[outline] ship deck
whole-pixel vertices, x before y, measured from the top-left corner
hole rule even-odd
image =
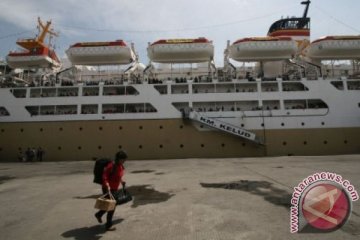
[[[104,232],[103,226],[99,225],[94,217],[94,203],[100,192],[99,186],[92,183],[92,170],[94,162],[90,161],[64,162],[53,162],[48,158],[43,162],[0,162],[0,229],[3,239],[130,239],[145,240],[192,239],[345,239],[358,239],[360,234],[360,201],[354,202],[350,219],[340,230],[326,234],[303,233],[294,235],[289,232],[289,209],[290,199],[293,189],[304,178],[314,173],[324,171],[334,172],[349,180],[356,190],[360,191],[360,155],[336,155],[330,156],[239,158],[156,160],[143,161],[133,160],[127,162],[125,179],[130,190],[134,196],[134,202],[118,207],[114,217],[116,232]],[[224,189],[222,185],[243,180],[238,188]]]

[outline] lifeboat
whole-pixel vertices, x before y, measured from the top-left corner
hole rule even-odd
[[[297,46],[296,42],[290,37],[255,37],[251,38],[245,38],[235,41],[229,48],[229,57],[237,61],[275,61],[280,60],[289,59],[293,57],[297,50]]]
[[[60,66],[60,62],[54,50],[50,46],[45,44],[44,41],[47,35],[58,36],[58,34],[50,30],[51,21],[48,21],[45,25],[38,17],[38,28],[40,32],[37,38],[24,39],[20,39],[15,43],[23,49],[20,51],[11,52],[7,55],[7,59],[8,65],[12,68],[24,68],[22,69],[31,68],[56,68]]]
[[[111,42],[87,42],[77,43],[71,46],[66,52],[67,55],[72,64],[77,65],[106,65],[129,64],[135,60],[135,55],[130,47],[122,40],[119,40]]]
[[[313,59],[326,60],[343,60],[360,59],[360,36],[326,36],[328,37],[321,38],[314,41],[311,44],[308,51],[308,56]]]
[[[207,62],[212,60],[214,55],[214,47],[211,41],[205,38],[198,38],[196,39],[173,39],[159,40],[149,45],[147,49],[149,59],[154,62],[163,63],[192,63]]]

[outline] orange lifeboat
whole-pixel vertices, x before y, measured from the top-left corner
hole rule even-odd
[[[55,68],[60,66],[60,62],[54,50],[50,46],[45,44],[44,41],[47,34],[49,35],[58,36],[54,31],[50,30],[51,21],[48,21],[45,26],[39,18],[38,19],[39,29],[41,29],[41,32],[37,38],[23,39],[18,40],[16,43],[23,48],[21,51],[10,52],[7,56],[8,65],[12,68]]]
[[[163,63],[190,63],[207,62],[212,60],[214,55],[214,47],[211,41],[205,38],[198,38],[196,39],[165,39],[159,40],[149,45],[147,49],[149,59],[154,62]]]
[[[289,59],[293,57],[297,50],[297,46],[296,42],[290,37],[254,37],[250,38],[245,38],[235,41],[229,48],[229,57],[237,61],[273,61],[280,60]]]
[[[360,59],[360,36],[328,36],[316,40],[312,42],[309,48],[308,55],[310,58],[322,60],[349,60],[353,59],[357,60]]]
[[[134,61],[136,57],[131,48],[122,40],[116,40],[118,41],[106,42],[87,42],[77,43],[71,46],[66,52],[67,55],[72,64],[77,65],[107,65],[128,64]]]

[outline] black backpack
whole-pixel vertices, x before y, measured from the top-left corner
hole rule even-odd
[[[103,159],[96,160],[93,172],[94,174],[94,178],[93,182],[102,185],[102,180],[103,172],[106,166],[111,162],[113,162],[110,159],[106,158],[101,158]]]

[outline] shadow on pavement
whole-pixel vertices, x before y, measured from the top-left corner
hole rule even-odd
[[[265,181],[258,181],[240,180],[240,181],[225,183],[200,183],[202,187],[207,188],[218,188],[234,190],[239,190],[249,192],[249,193],[261,196],[267,201],[273,204],[281,206],[288,208],[291,206],[291,194],[284,190],[274,187],[272,183]]]
[[[102,235],[102,234],[106,233],[105,228],[103,224],[101,225],[96,225],[89,227],[85,227],[73,229],[65,232],[60,235],[64,237],[67,238],[71,238],[77,240],[97,240],[101,239]],[[122,219],[117,219],[113,221],[113,225],[115,225],[120,223],[124,220]]]
[[[148,185],[137,185],[133,186],[130,186],[125,189],[130,193],[133,198],[132,205],[130,207],[135,208],[141,205],[152,204],[154,204],[167,201],[168,200],[175,195],[175,194],[164,192],[160,192],[154,189],[152,186]],[[82,196],[76,196],[72,198],[76,199],[95,199],[99,198],[102,194],[92,194],[94,195]]]

